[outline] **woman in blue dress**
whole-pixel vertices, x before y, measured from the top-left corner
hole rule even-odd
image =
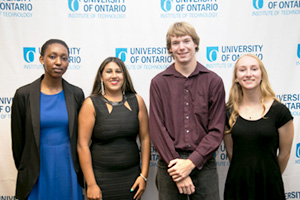
[[[18,171],[16,190],[16,197],[20,200],[26,199],[31,200],[44,200],[63,199],[82,200],[83,198],[81,185],[83,185],[83,177],[80,169],[76,147],[77,141],[77,125],[78,113],[84,98],[84,94],[82,89],[70,84],[62,78],[68,67],[69,63],[69,49],[64,41],[56,39],[50,39],[42,46],[41,51],[40,61],[44,68],[45,73],[40,78],[33,82],[17,89],[13,100],[12,109],[12,119],[11,123],[13,155],[16,167]]]
[[[150,140],[148,126],[148,114],[143,99],[134,90],[129,74],[123,61],[114,57],[109,57],[103,61],[98,70],[95,80],[91,96],[87,98],[84,102],[79,115],[79,124],[78,151],[81,165],[87,185],[87,198],[90,200],[119,200],[140,199],[146,187],[147,176],[149,167],[150,149]],[[141,146],[141,155],[142,165],[140,170],[140,158],[138,146],[136,142],[137,136],[139,137]]]
[[[288,108],[277,100],[268,80],[268,76],[265,68],[262,62],[257,56],[251,54],[247,54],[240,57],[235,64],[234,73],[227,106],[227,131],[224,138],[227,154],[230,161],[230,165],[225,184],[224,200],[285,200],[284,186],[281,174],[283,173],[287,165],[290,154],[294,131],[293,118]]]

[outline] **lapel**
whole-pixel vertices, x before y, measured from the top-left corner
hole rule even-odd
[[[38,153],[40,150],[40,89],[41,81],[43,77],[43,74],[42,76],[31,84],[29,99],[30,105],[31,121],[33,129],[34,138],[37,145]]]
[[[70,86],[68,82],[63,79],[63,87],[64,93],[66,104],[68,114],[69,128],[69,133],[70,139],[72,138],[75,120],[72,119],[75,119],[75,109],[73,109],[77,107],[76,105],[75,107],[75,102],[73,94],[71,90],[70,91]]]

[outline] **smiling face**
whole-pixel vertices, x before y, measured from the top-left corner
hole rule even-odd
[[[105,67],[102,73],[102,75],[101,80],[103,81],[105,88],[105,93],[111,93],[122,92],[122,88],[124,81],[124,77],[123,72],[119,65],[118,65],[114,62],[109,62]]]
[[[57,43],[53,43],[53,44],[48,45],[43,55],[40,56],[40,62],[44,67],[45,72],[45,76],[50,77],[55,79],[58,78],[62,78],[62,76],[66,71],[68,67],[69,63],[68,49],[64,46],[61,44]]]
[[[236,65],[236,79],[238,83],[239,83],[243,90],[247,89],[245,90],[255,89],[259,88],[262,78],[262,72],[260,66],[258,62],[255,58],[248,56],[243,56]]]
[[[184,35],[186,36],[178,36],[180,37],[172,36],[171,39],[171,45],[169,50],[172,54],[175,60],[175,62],[182,64],[188,64],[195,61],[196,59],[195,55],[196,53],[196,48],[197,46],[192,39],[192,37],[188,35]]]

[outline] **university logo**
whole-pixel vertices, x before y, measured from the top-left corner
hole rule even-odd
[[[171,9],[172,4],[173,0],[161,0],[161,9],[166,12],[170,11]]]
[[[298,58],[300,58],[300,44],[298,44],[297,53]]]
[[[71,11],[74,11],[72,12],[78,11],[79,7],[79,4],[80,0],[68,0],[68,6]]]
[[[263,0],[253,0],[253,7],[258,10],[262,8],[263,6],[263,2],[264,4]]]
[[[36,52],[36,49],[33,47],[24,47],[23,50],[23,54],[24,60],[28,63],[32,63],[34,61],[34,57]]]
[[[217,57],[217,54],[219,50],[219,47],[217,46],[213,46],[215,47],[207,47],[206,54],[207,59],[211,62],[216,61]]]
[[[296,147],[296,157],[299,158],[300,158],[300,143],[298,143]]]
[[[118,57],[120,59],[124,62],[126,61],[127,49],[128,48],[116,48],[115,53],[116,53],[116,57]]]

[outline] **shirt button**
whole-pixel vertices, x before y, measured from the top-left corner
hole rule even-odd
[[[189,116],[186,116],[186,119],[189,119]]]
[[[189,130],[186,130],[186,133],[189,133]]]
[[[188,92],[190,91],[186,89],[185,92],[189,93]]]
[[[185,103],[187,107],[189,104],[187,101],[186,103]]]
[[[188,145],[188,147],[191,147],[191,145]]]

